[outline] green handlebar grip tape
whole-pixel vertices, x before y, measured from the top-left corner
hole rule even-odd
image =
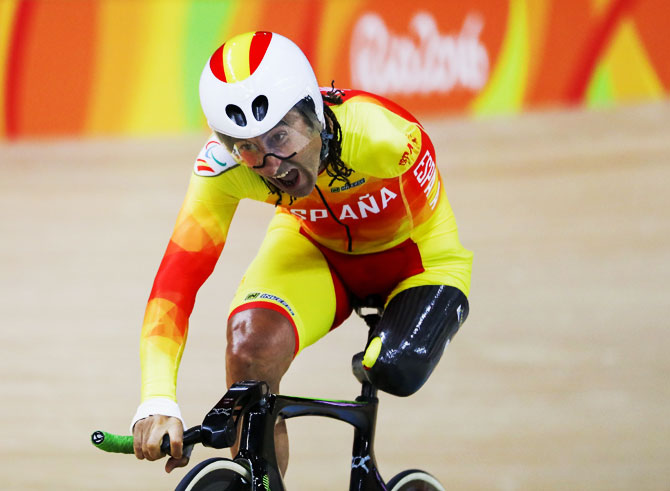
[[[101,431],[95,431],[91,436],[91,440],[94,445],[102,450],[109,452],[130,454],[134,453],[133,446],[133,436],[125,436],[117,435]]]

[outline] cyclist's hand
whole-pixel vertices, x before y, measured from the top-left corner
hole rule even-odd
[[[135,456],[139,459],[146,459],[152,461],[160,459],[166,455],[161,452],[160,446],[164,435],[168,434],[170,438],[170,450],[171,456],[166,463],[165,468],[166,472],[171,472],[174,468],[186,466],[189,460],[187,456],[183,455],[183,427],[181,421],[177,418],[160,415],[153,415],[140,420],[134,425],[133,432],[133,442]]]

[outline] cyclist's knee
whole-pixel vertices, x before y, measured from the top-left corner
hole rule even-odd
[[[227,332],[226,366],[230,383],[244,379],[259,379],[268,381],[272,385],[278,381],[288,368],[293,358],[295,341],[292,326],[285,317],[274,311],[266,309],[250,309],[237,313],[229,318]]]

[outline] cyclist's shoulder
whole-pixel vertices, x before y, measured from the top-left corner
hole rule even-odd
[[[212,134],[203,145],[194,162],[192,181],[197,182],[200,189],[216,189],[218,193],[228,194],[238,199],[246,198],[257,199],[265,194],[267,190],[256,174],[246,167],[239,164],[233,157],[223,144]]]
[[[235,168],[239,167],[239,163],[235,161],[231,154],[227,150],[218,140],[215,136],[211,135],[201,149],[194,163],[194,173],[199,176],[206,177],[213,177],[218,176]]]
[[[363,117],[369,114],[392,114],[397,118],[405,120],[412,123],[418,124],[418,120],[406,109],[392,100],[378,94],[358,89],[343,89],[321,88],[322,95],[326,96],[331,94],[340,99],[342,103],[327,103],[338,117],[342,115],[354,117]]]
[[[423,145],[428,139],[418,121],[407,111],[397,104],[381,96],[364,91],[344,90],[341,103],[331,106],[342,131],[342,160],[358,171],[380,177],[395,177],[401,175],[412,165],[419,154]]]

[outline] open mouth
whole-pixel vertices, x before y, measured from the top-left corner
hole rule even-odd
[[[284,187],[289,189],[296,185],[299,179],[300,175],[299,171],[295,168],[292,168],[283,173],[279,175],[274,176],[273,179],[279,183]]]

